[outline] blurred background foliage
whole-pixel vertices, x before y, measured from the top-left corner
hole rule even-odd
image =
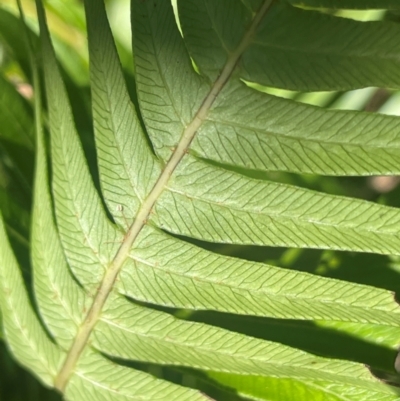
[[[34,130],[30,70],[23,32],[15,0],[0,0],[0,99],[10,106],[0,108],[0,208],[6,220],[8,232],[17,255],[21,263],[28,288],[30,281],[29,238],[34,158]],[[250,317],[237,319],[234,315],[206,312],[172,311],[177,317],[209,323],[253,336],[283,343],[320,355],[362,362],[379,371],[393,374],[393,362],[400,337],[400,332],[387,334],[385,327],[338,323],[293,321]],[[389,256],[330,251],[208,244],[194,241],[198,245],[220,253],[316,274],[389,289],[400,299],[400,260]],[[98,182],[90,109],[90,91],[88,85],[88,54],[86,46],[85,21],[82,2],[77,0],[49,0],[45,2],[49,24],[68,90],[76,122],[94,179]],[[360,198],[400,208],[400,177],[328,177],[282,173],[263,174],[248,170],[240,172],[254,177],[292,184],[332,194]],[[400,92],[379,88],[365,88],[348,92],[300,93],[256,86],[258,90],[325,108],[359,110],[389,114],[400,115]],[[44,388],[29,374],[15,364],[0,337],[0,400],[9,401],[60,400],[58,395]],[[203,375],[189,370],[138,364],[137,368],[149,371],[155,375],[189,386],[199,388],[220,400],[244,399],[229,392],[229,380],[240,380],[229,375]],[[133,59],[130,42],[129,0],[108,0],[107,4],[110,21],[133,100],[137,105],[135,93]],[[400,23],[400,14],[378,10],[368,11],[320,10],[343,17],[364,20],[389,20]],[[34,0],[22,0],[28,26],[33,32],[37,32]],[[283,379],[267,379],[266,384],[271,390],[266,400],[292,400],[290,390],[284,399],[280,390],[274,399],[274,387],[286,385]],[[264,380],[242,378],[244,395],[251,384],[251,380]],[[304,384],[298,383],[303,392],[308,390]],[[25,135],[12,135],[17,131]],[[18,116],[18,127],[14,117]]]

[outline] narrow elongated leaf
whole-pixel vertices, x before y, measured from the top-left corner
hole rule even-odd
[[[103,192],[111,212],[118,218],[121,223],[126,225],[125,219],[131,220],[135,215],[140,204],[152,187],[161,170],[156,162],[142,130],[133,105],[129,98],[114,44],[108,32],[108,25],[104,12],[100,12],[100,6],[86,2],[88,12],[95,13],[93,17],[88,19],[89,46],[91,63],[92,99],[99,166]]]
[[[71,275],[63,253],[56,228],[53,219],[52,206],[48,184],[47,164],[43,133],[40,129],[38,133],[37,145],[34,204],[33,211],[32,234],[32,260],[34,271],[34,282],[35,294],[43,319],[51,333],[59,344],[68,349],[82,319],[82,315],[85,309],[85,297],[81,288]]]
[[[398,350],[400,331],[396,327],[376,325],[364,324],[337,322],[332,322],[322,321],[315,323],[320,327],[334,329],[342,333],[344,333],[371,343],[378,344],[394,350]]]
[[[334,90],[347,90],[369,86],[398,87],[400,83],[399,66],[397,56],[399,49],[400,28],[397,23],[385,22],[360,22],[311,11],[306,11],[276,2],[263,19],[241,59],[239,67],[240,75],[243,79],[263,85],[301,91]],[[180,20],[188,50],[201,72],[212,79],[217,77],[228,56],[238,44],[252,16],[252,10],[246,8],[240,0],[211,1],[180,0],[178,4]]]
[[[167,364],[187,366],[234,373],[246,372],[246,374],[325,380],[350,384],[356,387],[366,388],[388,394],[392,392],[369,374],[368,370],[360,365],[349,362],[327,360],[278,344],[255,339],[202,324],[179,321],[167,314],[130,305],[124,300],[111,298],[113,307],[105,310],[101,322],[96,328],[94,335],[94,345],[104,352],[119,357]]]
[[[178,142],[184,129],[193,119],[197,111],[210,88],[211,84],[200,77],[194,71],[181,37],[177,29],[172,10],[168,2],[146,3],[142,5],[135,1],[133,5],[133,15],[134,19],[132,23],[133,37],[133,46],[135,57],[135,67],[139,101],[144,120],[155,150],[164,159],[168,159]],[[158,4],[154,8],[152,4]]]
[[[261,401],[259,400],[274,401],[291,401],[295,399],[299,401],[307,401],[312,399],[314,401],[354,401],[360,400],[371,401],[393,401],[398,400],[397,390],[393,388],[391,394],[380,393],[372,390],[363,390],[322,382],[324,381],[310,381],[304,382],[297,380],[280,379],[241,375],[237,375],[211,372],[208,375],[219,383],[234,389],[241,395],[247,399]]]
[[[117,243],[120,233],[109,223],[89,173],[75,128],[72,114],[63,83],[55,61],[54,53],[46,33],[42,13],[38,13],[40,20],[46,84],[46,90],[49,106],[49,117],[52,136],[51,138],[53,170],[53,186],[58,228],[63,240],[63,246],[74,274],[81,282],[94,287],[100,281],[103,274],[117,248]]]
[[[371,86],[398,88],[400,83],[398,60],[400,31],[399,25],[391,22],[361,22],[306,10],[276,5],[263,21],[254,39],[254,44],[244,53],[242,61],[243,71],[241,75],[244,79],[264,85],[302,91],[339,90],[347,90]]]
[[[120,273],[121,282],[116,284],[121,292],[136,299],[157,304],[193,309],[210,309],[227,312],[285,318],[354,321],[366,322],[379,320],[383,324],[398,325],[399,308],[390,292],[369,287],[325,279],[302,273],[217,255],[169,237],[162,233],[151,229],[145,229],[131,253],[131,258]]]
[[[30,370],[48,385],[51,385],[57,371],[61,358],[60,352],[55,345],[51,343],[36,317],[34,312],[30,304],[20,272],[18,264],[8,241],[2,217],[0,216],[0,283],[1,287],[0,296],[0,302],[2,314],[2,321],[3,329],[7,342],[13,353],[24,366]]]
[[[197,155],[223,163],[259,170],[297,172],[344,176],[348,175],[399,174],[399,140],[398,117],[351,111],[323,110],[317,107],[298,103],[257,92],[241,83],[232,81],[215,102],[193,143],[191,148]]]
[[[324,248],[392,254],[398,254],[400,247],[400,239],[397,223],[400,219],[400,210],[362,201],[323,194],[275,183],[255,180],[188,158],[178,168],[174,177],[170,182],[168,190],[159,199],[156,209],[161,227],[175,233],[208,241],[228,243],[299,247]],[[217,187],[214,182],[222,182]]]

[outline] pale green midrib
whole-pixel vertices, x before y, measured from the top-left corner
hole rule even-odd
[[[54,381],[54,387],[63,392],[74,369],[88,341],[90,335],[99,318],[102,309],[112,289],[119,272],[123,265],[136,238],[146,223],[157,200],[165,188],[169,179],[187,151],[197,131],[205,119],[211,106],[230,77],[239,59],[246,48],[250,43],[257,27],[268,10],[274,0],[264,0],[264,1],[236,50],[231,54],[217,79],[192,120],[183,133],[182,137],[150,193],[141,206],[121,245],[106,272],[94,298],[93,302],[68,352],[64,362]]]

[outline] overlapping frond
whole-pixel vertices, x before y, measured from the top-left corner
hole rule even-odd
[[[400,27],[393,23],[364,23],[342,19],[272,1],[178,1],[181,36],[170,3],[164,0],[132,0],[132,25],[138,109],[130,99],[102,2],[85,0],[89,44],[93,121],[101,192],[97,189],[79,138],[69,100],[50,40],[41,1],[37,1],[48,115],[50,164],[47,160],[46,137],[42,123],[37,126],[35,183],[30,244],[34,300],[30,300],[4,226],[0,220],[0,304],[6,340],[18,361],[71,400],[209,400],[202,392],[158,378],[140,370],[141,363],[201,370],[213,381],[234,389],[240,395],[256,399],[283,399],[299,392],[298,399],[395,401],[398,397],[395,389],[377,380],[363,364],[320,356],[282,344],[226,329],[213,324],[181,319],[174,309],[211,311],[271,318],[321,321],[362,337],[362,327],[378,327],[393,337],[400,327],[400,309],[391,291],[221,255],[193,244],[194,239],[223,244],[282,246],[400,255],[399,210],[370,202],[332,195],[245,176],[238,169],[345,175],[398,174],[400,165],[398,118],[358,112],[329,111],[268,95],[247,86],[244,81],[296,90],[340,90],[367,86],[398,87],[398,42]],[[23,103],[4,80],[6,90],[0,100],[2,110],[13,96],[19,108]],[[24,137],[0,131],[0,137],[33,148],[33,141],[20,143]],[[307,6],[335,6],[339,1],[306,1]],[[358,1],[344,0],[341,7],[357,7]],[[38,92],[36,94],[36,117],[41,113]],[[386,1],[383,7],[396,7],[397,1]],[[364,7],[374,8],[377,4],[370,0]],[[9,115],[2,113],[0,120],[8,121]]]

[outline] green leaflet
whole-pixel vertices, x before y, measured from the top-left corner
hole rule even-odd
[[[356,387],[367,388],[378,393],[389,394],[393,392],[369,374],[367,369],[361,365],[348,362],[323,359],[279,344],[256,339],[202,324],[180,321],[164,313],[130,305],[124,300],[112,299],[112,305],[105,309],[101,322],[94,331],[94,346],[105,353],[128,359],[140,360],[163,364],[187,366],[217,371],[258,375],[324,380],[349,384]]]
[[[119,231],[111,225],[107,218],[89,173],[80,142],[76,132],[70,107],[62,80],[56,64],[54,53],[51,46],[41,13],[38,14],[41,25],[41,32],[46,89],[46,93],[49,106],[49,117],[51,137],[53,176],[53,189],[58,228],[63,242],[63,246],[72,270],[81,283],[95,287],[100,280],[118,246],[117,242],[120,237]]]
[[[161,170],[157,163],[148,144],[137,117],[134,107],[129,98],[114,44],[104,12],[100,12],[97,3],[86,2],[88,13],[94,14],[93,18],[88,18],[88,27],[92,90],[92,101],[98,160],[102,189],[110,211],[122,225],[127,225],[126,218],[130,221],[134,218],[141,203],[152,187]]]
[[[372,367],[375,372],[379,370],[388,373],[393,371],[393,365],[396,355],[396,347],[393,343],[399,332],[399,327],[359,323],[352,323],[329,321],[302,321],[287,319],[262,318],[250,316],[244,317],[233,314],[210,313],[209,311],[197,311],[191,313],[190,319],[197,322],[203,322],[209,325],[220,327],[231,331],[235,331],[249,336],[263,339],[267,341],[277,342],[293,348],[297,348],[315,355],[324,355],[328,357],[358,362],[366,366]]]
[[[331,320],[373,322],[398,326],[399,307],[390,292],[359,285],[336,281],[301,273],[214,254],[170,237],[156,230],[146,228],[139,237],[135,248],[131,253],[131,259],[126,264],[120,274],[121,281],[117,285],[120,292],[136,299],[151,303],[197,310],[199,309],[282,318]]]
[[[290,7],[282,7],[276,6],[263,21],[251,47],[243,54],[241,78],[262,85],[302,91],[347,90],[371,86],[399,88],[400,80],[397,55],[400,49],[399,45],[400,31],[398,24],[389,22],[360,22]],[[291,26],[293,30],[286,28]]]
[[[203,163],[191,157],[182,162],[156,206],[156,222],[163,228],[175,233],[208,241],[226,243],[297,247],[324,248],[392,254],[398,254],[400,247],[400,239],[397,223],[400,219],[400,210],[364,201],[329,195],[271,182],[256,180]],[[217,187],[214,182],[221,182]]]
[[[34,272],[34,281],[35,295],[43,318],[50,332],[56,340],[64,349],[68,349],[80,324],[86,307],[84,293],[72,276],[67,265],[59,239],[58,233],[53,218],[53,207],[48,186],[47,164],[43,134],[41,128],[38,133],[37,147],[34,200],[31,245],[32,243],[32,261]]]
[[[61,354],[59,350],[49,339],[38,321],[36,316],[30,304],[20,272],[19,267],[7,238],[3,221],[0,215],[0,283],[1,287],[0,296],[0,303],[2,314],[2,323],[4,335],[10,348],[21,364],[22,364],[49,386],[52,384],[52,380],[55,376],[61,360]]]
[[[269,378],[258,376],[235,375],[231,374],[210,372],[208,376],[221,384],[234,389],[241,395],[250,400],[283,401],[291,401],[295,399],[298,401],[306,401],[310,400],[317,401],[351,401],[355,400],[376,401],[395,401],[399,399],[394,389],[391,395],[368,390],[367,391],[338,385],[330,384],[320,381],[304,381],[283,379]]]
[[[157,8],[152,1],[142,4],[135,0],[132,4],[132,16],[133,48],[138,96],[142,114],[155,151],[159,155],[166,161],[180,139],[185,128],[193,119],[204,98],[206,97],[211,85],[194,72],[190,59],[176,25],[172,9],[167,2],[157,2]]]
[[[298,103],[291,100],[279,98],[258,92],[238,82],[232,82],[224,89],[222,98],[217,99],[194,141],[191,149],[199,156],[233,166],[237,166],[264,171],[282,171],[344,176],[348,175],[397,174],[399,170],[399,140],[398,117],[352,111],[323,110],[317,107]]]
[[[334,328],[340,332],[345,333],[357,338],[361,338],[368,342],[386,346],[397,351],[399,340],[400,331],[395,327],[365,324],[350,323],[321,321],[316,323],[319,327],[328,328]]]
[[[378,393],[370,390],[366,391],[336,384],[319,381],[305,381],[256,376],[239,375],[216,372],[207,372],[208,376],[220,384],[236,390],[245,397],[256,400],[281,401],[290,401],[294,398],[298,400],[322,400],[337,401],[362,400],[370,401],[381,400],[398,400],[398,390],[393,388],[393,394]],[[358,342],[361,346],[359,350],[364,354],[369,344],[384,345],[397,350],[399,335],[399,330],[394,327],[376,325],[340,322],[321,322],[316,323],[318,327],[326,329],[333,329],[334,336],[329,338],[335,345],[336,349],[346,344],[341,344],[341,337],[344,333],[351,342],[347,345],[357,349],[357,339],[361,339],[367,342]],[[301,344],[307,336],[310,342],[319,343],[324,341],[321,335],[304,332],[286,326],[283,330],[292,332],[289,336],[300,339]],[[381,361],[386,358],[380,347],[375,347],[372,358]],[[385,377],[396,381],[395,375]],[[347,350],[345,345],[342,350],[350,357]],[[393,366],[394,352],[389,363]],[[282,333],[275,334],[282,340]],[[351,358],[357,358],[356,354],[351,354]],[[265,327],[271,329],[270,325]],[[371,353],[371,348],[367,353]]]
[[[400,27],[396,23],[386,22],[362,22],[326,15],[319,12],[301,10],[281,3],[276,2],[263,19],[241,59],[238,70],[242,79],[262,85],[302,91],[347,90],[369,86],[398,87],[400,83],[399,65],[397,57],[399,50]],[[184,1],[179,1],[179,14],[186,45],[200,71],[212,80],[216,78],[226,59],[240,41],[253,13],[240,0],[230,1]]]

